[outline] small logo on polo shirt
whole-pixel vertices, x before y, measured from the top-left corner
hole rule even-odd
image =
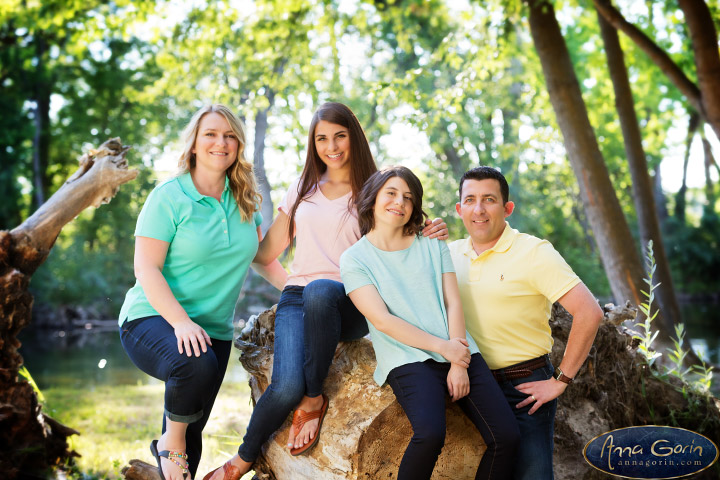
[[[504,280],[504,276],[502,273],[500,276],[500,281],[503,281]]]

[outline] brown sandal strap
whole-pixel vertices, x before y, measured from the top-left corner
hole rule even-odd
[[[297,409],[294,414],[292,423],[294,428],[297,435],[304,425],[306,423],[314,419],[319,419],[322,415],[322,409],[309,412],[305,412],[304,410]]]

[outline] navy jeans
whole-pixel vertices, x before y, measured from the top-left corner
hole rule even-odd
[[[165,382],[165,399],[162,432],[166,430],[166,416],[174,421],[188,423],[186,434],[186,452],[188,456],[188,467],[194,479],[202,453],[202,432],[207,422],[227,367],[232,342],[213,339],[208,351],[197,357],[179,353],[174,329],[162,316],[153,316],[124,322],[120,329],[121,342],[126,352],[135,365],[147,374]]]
[[[400,464],[397,480],[417,480],[430,479],[437,460],[445,441],[446,429],[445,397],[448,393],[447,380],[450,364],[427,360],[397,367],[390,371],[387,380],[409,420],[413,429],[413,435]],[[487,446],[476,473],[475,479],[509,479],[514,467],[516,447],[520,440],[520,432],[510,409],[498,385],[480,354],[476,353],[472,357],[468,372],[470,383],[470,393],[456,402],[480,432]]]
[[[322,394],[322,386],[332,361],[338,342],[361,338],[368,333],[367,322],[345,294],[343,283],[322,279],[311,282],[306,286],[286,286],[277,305],[275,321],[274,356],[271,383],[258,401],[254,409],[242,443],[238,450],[238,455],[247,462],[254,462],[259,455],[261,447],[283,423],[288,415],[306,395],[312,397]]]
[[[517,410],[516,405],[529,396],[517,390],[515,386],[524,383],[550,379],[554,370],[549,358],[546,357],[546,366],[534,370],[529,377],[511,380],[504,378],[500,380],[499,384],[506,399],[515,416],[523,440],[516,453],[516,465],[513,480],[553,480],[553,443],[554,421],[557,405],[557,399],[542,405],[533,415],[527,414],[533,404]]]

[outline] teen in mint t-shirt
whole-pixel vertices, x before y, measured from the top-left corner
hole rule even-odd
[[[445,396],[449,394],[479,430],[487,446],[477,471],[475,479],[508,478],[512,475],[514,451],[519,439],[519,431],[512,413],[498,385],[466,331],[457,282],[447,246],[439,241],[422,238],[417,235],[425,217],[422,207],[422,186],[416,176],[406,167],[392,167],[376,173],[366,182],[357,201],[358,220],[363,237],[343,254],[340,261],[342,279],[347,293],[368,322],[377,361],[375,380],[380,384],[388,382],[412,425],[413,435],[399,467],[398,480],[429,480],[445,440]]]

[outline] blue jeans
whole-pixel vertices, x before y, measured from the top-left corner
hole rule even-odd
[[[368,333],[367,322],[345,294],[343,283],[322,279],[311,282],[306,286],[287,286],[283,291],[276,309],[273,369],[271,383],[256,404],[241,445],[237,453],[244,461],[255,462],[262,446],[274,432],[278,430],[288,415],[306,395],[312,397],[322,394],[322,385],[328,373],[338,342],[361,338]]]
[[[445,441],[446,429],[445,397],[448,393],[447,380],[450,364],[427,360],[397,367],[389,372],[387,380],[413,428],[413,436],[405,452],[398,471],[397,480],[417,480],[430,479],[437,460]],[[473,354],[468,371],[471,393],[457,401],[458,405],[481,433],[487,447],[476,472],[475,479],[509,479],[514,467],[516,447],[520,440],[520,432],[510,409],[481,355]]]
[[[188,456],[188,467],[194,479],[202,453],[202,432],[207,422],[227,367],[232,342],[213,339],[208,351],[197,357],[179,353],[174,329],[162,316],[153,316],[124,322],[120,329],[120,337],[122,345],[132,362],[145,373],[165,382],[165,396],[162,432],[166,430],[166,417],[178,422],[187,423],[186,438],[186,452]]]
[[[516,405],[529,396],[517,390],[515,386],[524,383],[549,379],[552,375],[554,370],[550,360],[546,356],[546,366],[537,369],[532,372],[531,376],[518,379],[501,379],[498,383],[514,414],[522,436],[522,441],[516,453],[516,465],[513,480],[553,480],[553,447],[554,420],[557,406],[557,399],[543,405],[532,415],[527,414],[533,404],[517,410]]]

